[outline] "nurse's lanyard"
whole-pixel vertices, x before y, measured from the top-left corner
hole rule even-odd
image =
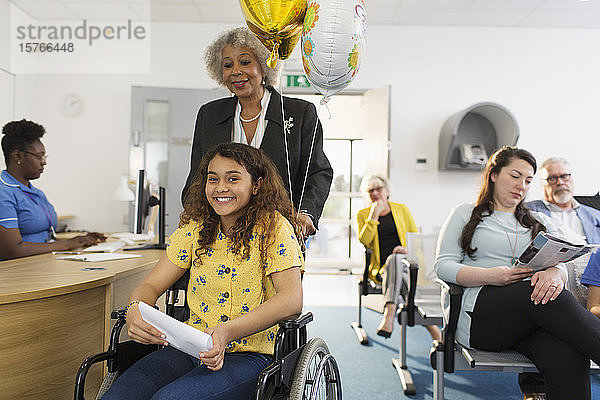
[[[47,221],[50,227],[50,232],[49,239],[51,240],[55,240],[56,236],[54,228],[52,225],[52,221],[48,211],[46,207],[44,207],[40,206],[33,196],[26,192],[22,192],[25,194],[39,207],[42,208],[47,219]]]

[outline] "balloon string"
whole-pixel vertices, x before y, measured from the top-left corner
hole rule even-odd
[[[293,197],[293,192],[292,185],[290,164],[289,157],[289,153],[287,137],[285,120],[284,107],[284,98],[283,94],[281,77],[282,77],[282,68],[279,69],[279,91],[281,99],[282,126],[285,146],[286,156],[286,162],[288,177],[290,199],[293,205],[294,204]],[[298,211],[300,210],[300,204],[299,202]]]
[[[326,110],[327,110],[328,114],[328,119],[331,119],[332,117],[330,108],[328,103],[320,103],[319,106],[319,112],[320,110],[322,105],[324,105]]]
[[[319,120],[319,116],[321,107],[320,103],[319,106],[315,119],[315,123],[313,131],[311,145],[306,169],[301,193],[299,205],[303,204],[302,203],[304,193],[308,174],[311,163],[311,162],[313,151],[316,135],[316,131],[318,126]]]

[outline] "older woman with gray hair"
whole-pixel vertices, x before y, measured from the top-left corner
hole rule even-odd
[[[231,92],[233,96],[212,101],[202,106],[197,115],[192,151],[190,171],[182,195],[183,199],[195,176],[202,156],[211,148],[224,142],[238,142],[260,148],[269,156],[276,166],[296,208],[299,212],[298,219],[305,236],[315,233],[326,200],[328,196],[333,174],[329,161],[323,151],[323,132],[314,105],[301,99],[283,97],[272,87],[278,83],[280,63],[274,70],[266,66],[269,52],[248,28],[236,28],[223,33],[206,49],[204,57],[209,76]]]
[[[358,230],[358,239],[367,248],[371,250],[369,273],[370,279],[378,283],[382,283],[382,289],[385,302],[383,317],[376,331],[377,335],[390,339],[393,330],[397,307],[403,299],[401,293],[402,277],[405,272],[401,259],[407,256],[406,237],[408,232],[417,232],[418,230],[414,220],[407,206],[389,201],[390,192],[387,182],[383,177],[376,175],[371,175],[364,178],[361,183],[361,190],[367,194],[371,202],[369,207],[359,210],[357,214]],[[441,335],[439,328],[434,325],[427,325],[426,328],[433,339],[441,340]]]

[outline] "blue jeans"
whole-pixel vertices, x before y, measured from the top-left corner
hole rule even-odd
[[[111,400],[115,399],[126,400],[168,400],[195,399],[210,400],[225,399],[238,400],[254,398],[258,375],[273,361],[271,356],[258,353],[248,352],[225,353],[223,367],[218,371],[212,371],[200,364],[199,360],[171,347],[165,347],[150,354],[140,360],[122,374],[105,394],[101,400]]]

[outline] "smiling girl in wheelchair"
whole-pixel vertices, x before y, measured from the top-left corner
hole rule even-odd
[[[166,346],[140,360],[122,374],[101,399],[253,399],[258,374],[271,363],[277,323],[281,318],[301,312],[302,306],[301,270],[304,264],[294,210],[275,165],[259,150],[242,144],[230,143],[218,146],[206,154],[201,161],[196,178],[185,199],[179,227],[173,234],[165,253],[147,277],[132,293],[127,312],[128,335],[135,341],[145,344],[161,344]],[[154,305],[160,295],[184,274],[188,268],[191,274],[186,297],[190,308],[190,317],[187,323],[210,334],[213,340],[213,348],[195,358],[169,346],[162,333],[142,319],[138,306],[139,301]]]

